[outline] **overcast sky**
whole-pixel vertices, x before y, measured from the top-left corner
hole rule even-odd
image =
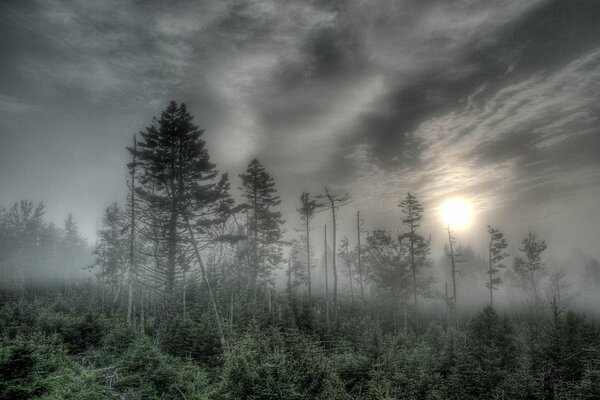
[[[355,209],[360,209],[368,228],[396,229],[400,216],[397,203],[409,190],[424,202],[427,215],[425,231],[441,244],[445,234],[436,209],[446,198],[460,196],[471,203],[475,214],[470,228],[457,234],[462,241],[481,242],[488,222],[499,226],[516,245],[529,229],[539,232],[556,254],[576,249],[599,257],[600,211],[600,0],[543,1],[539,0],[451,1],[418,0],[322,1],[297,0],[111,1],[1,1],[0,10],[0,204],[7,206],[22,198],[46,202],[48,218],[60,223],[70,211],[91,242],[105,206],[125,199],[126,149],[133,134],[148,125],[172,99],[187,103],[198,125],[206,130],[205,138],[213,161],[232,177],[234,189],[239,184],[237,177],[253,156],[261,160],[276,179],[290,227],[298,220],[292,215],[302,191],[320,192],[325,185],[350,192],[355,200],[341,214],[342,232],[352,228]]]

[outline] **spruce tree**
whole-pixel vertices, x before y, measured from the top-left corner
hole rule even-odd
[[[313,219],[315,211],[317,207],[317,203],[314,199],[310,199],[310,195],[307,191],[301,194],[301,206],[297,210],[304,225],[305,231],[305,235],[306,257],[307,261],[306,268],[307,275],[308,295],[310,301],[312,294],[311,267],[312,269],[310,250],[310,221]]]
[[[158,258],[163,260],[164,267],[157,272],[161,275],[167,297],[172,297],[179,265],[180,253],[185,250],[187,226],[187,222],[210,216],[221,199],[227,196],[224,182],[226,176],[217,182],[217,171],[211,162],[204,142],[201,138],[204,131],[194,125],[192,115],[188,112],[185,104],[178,105],[175,101],[171,101],[158,120],[154,120],[152,124],[140,133],[141,139],[134,148],[127,148],[135,158],[138,181],[135,192],[142,206],[145,210],[147,230],[151,231],[156,240]]]
[[[112,203],[105,211],[102,221],[102,227],[97,231],[99,242],[94,252],[96,256],[96,263],[101,269],[98,277],[101,282],[108,282],[111,288],[111,293],[115,294],[119,285],[126,264],[127,248],[127,238],[124,232],[126,225],[125,215],[117,203]]]
[[[544,240],[539,241],[534,233],[529,232],[528,236],[522,242],[522,246],[519,250],[524,253],[524,257],[519,256],[515,258],[513,267],[516,273],[524,280],[529,282],[535,298],[536,305],[539,305],[539,298],[537,288],[537,282],[541,275],[543,275],[546,270],[541,257],[547,246]]]
[[[417,276],[421,269],[427,262],[427,257],[430,251],[429,244],[422,235],[419,234],[417,230],[421,225],[423,217],[423,208],[414,195],[408,192],[406,198],[398,204],[401,209],[404,216],[401,220],[404,231],[399,237],[400,243],[406,243],[408,250],[412,279],[414,307],[415,309],[415,322],[416,334],[418,335],[420,331],[419,312],[417,298]]]
[[[489,281],[486,285],[490,291],[490,304],[493,308],[493,290],[497,290],[498,287],[502,282],[501,276],[497,276],[500,270],[506,267],[502,262],[503,259],[509,255],[505,251],[508,245],[508,244],[502,232],[488,225],[487,229],[490,235],[489,248]]]
[[[266,171],[264,167],[257,159],[253,159],[249,164],[245,172],[239,175],[242,181],[240,189],[245,200],[244,207],[247,213],[248,220],[247,233],[250,246],[250,264],[249,287],[255,289],[259,279],[267,281],[270,277],[271,271],[282,262],[282,256],[281,247],[279,242],[282,236],[282,226],[284,222],[279,211],[274,210],[281,202],[276,190],[274,180]]]

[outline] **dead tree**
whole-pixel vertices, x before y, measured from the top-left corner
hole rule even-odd
[[[333,234],[333,242],[332,247],[334,250],[332,254],[332,268],[334,281],[333,294],[333,316],[335,320],[337,309],[337,295],[338,281],[336,261],[336,254],[335,250],[337,245],[336,241],[337,221],[336,212],[341,207],[345,206],[351,202],[351,196],[347,193],[336,194],[331,192],[326,186],[324,194],[315,197],[319,199],[323,199],[323,203],[319,205],[323,207],[323,210],[331,210],[332,214]]]

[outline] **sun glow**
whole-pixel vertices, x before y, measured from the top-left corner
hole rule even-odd
[[[452,228],[459,229],[466,227],[470,221],[470,217],[471,211],[469,204],[465,200],[459,199],[450,199],[444,203],[441,209],[442,216],[444,223],[448,225]]]

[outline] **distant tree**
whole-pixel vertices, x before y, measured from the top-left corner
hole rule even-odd
[[[69,271],[62,270],[69,273],[74,271],[76,267],[79,271],[85,267],[85,260],[87,260],[89,253],[89,249],[86,241],[79,232],[79,230],[74,218],[70,212],[64,222],[63,234],[61,244],[62,242],[62,258],[64,265],[74,269]]]
[[[310,250],[310,221],[313,219],[317,204],[316,200],[310,198],[310,195],[307,191],[301,194],[301,206],[297,209],[304,224],[305,229],[306,263],[307,282],[308,290],[308,298],[311,299],[311,288],[312,284],[311,277],[311,270],[312,268]]]
[[[105,211],[102,221],[102,226],[97,232],[99,241],[93,253],[96,258],[95,265],[101,270],[96,274],[102,286],[107,282],[111,290],[112,298],[112,307],[116,302],[121,290],[121,285],[127,271],[128,245],[127,228],[127,221],[126,216],[117,203],[112,203]]]
[[[421,235],[417,231],[422,222],[423,216],[423,208],[414,195],[408,192],[406,198],[402,200],[399,204],[404,216],[401,220],[404,231],[399,237],[399,241],[402,243],[406,242],[410,259],[410,264],[413,287],[413,294],[415,313],[415,322],[416,334],[418,335],[420,331],[420,326],[418,305],[417,298],[417,276],[422,268],[428,264],[427,258],[430,252],[429,242]]]
[[[508,245],[508,244],[502,232],[488,225],[487,228],[490,238],[488,249],[489,251],[489,282],[485,285],[490,291],[490,304],[493,308],[493,290],[497,290],[498,286],[502,283],[502,279],[498,274],[500,270],[506,267],[502,262],[504,258],[510,255],[505,251]]]
[[[515,258],[513,266],[515,272],[522,278],[528,281],[535,297],[536,304],[539,304],[539,299],[537,286],[539,278],[545,273],[545,267],[542,261],[542,255],[547,247],[545,241],[539,241],[533,233],[529,232],[528,236],[522,241],[522,247],[518,249],[524,254]]]
[[[453,294],[451,299],[449,299],[452,310],[454,314],[454,318],[456,323],[458,322],[457,301],[457,285],[456,278],[457,272],[456,268],[457,258],[457,254],[455,251],[456,239],[452,232],[450,225],[448,224],[447,228],[448,236],[447,255],[450,260],[451,264],[452,293]]]
[[[3,279],[12,278],[17,282],[22,283],[26,280],[34,277],[36,273],[43,272],[36,269],[42,261],[48,263],[48,254],[42,254],[40,246],[45,229],[45,225],[43,217],[45,213],[45,207],[43,203],[35,203],[31,201],[22,200],[0,214],[0,227],[2,231],[0,235],[0,263],[5,270]]]
[[[265,282],[270,279],[272,270],[282,262],[282,253],[280,241],[283,233],[282,226],[284,222],[281,217],[281,212],[274,210],[281,202],[276,190],[274,180],[257,159],[253,159],[249,164],[245,172],[239,175],[243,183],[240,189],[245,201],[244,205],[248,218],[248,239],[251,250],[251,268],[249,286],[255,289],[259,278]]]
[[[350,250],[348,238],[344,236],[339,246],[338,255],[347,267],[347,271],[349,279],[349,283],[351,296],[351,301],[354,302],[354,298],[353,279],[352,273],[354,260],[353,261],[354,255]]]
[[[288,260],[288,267],[286,272],[287,278],[287,284],[288,292],[292,298],[295,290],[298,286],[307,282],[307,274],[306,269],[303,263],[300,259],[303,254],[302,253],[305,247],[302,240],[292,240],[290,244],[290,252]]]
[[[404,309],[411,292],[411,269],[406,247],[400,245],[396,238],[393,238],[389,232],[382,230],[375,230],[367,235],[366,242],[363,246],[362,250],[364,266],[367,274],[367,281],[371,285],[378,300],[388,304],[384,308],[388,308],[396,315],[398,308],[402,303]],[[405,319],[405,324],[404,328],[406,329],[406,314],[404,311]]]
[[[336,252],[335,250],[337,246],[336,238],[337,226],[337,221],[336,212],[341,207],[345,206],[351,202],[351,196],[347,193],[332,193],[326,186],[325,193],[315,197],[324,201],[320,205],[326,210],[331,210],[332,214],[332,229],[333,241],[332,246],[334,250],[332,253],[332,269],[334,281],[333,294],[333,317],[335,318],[337,311],[337,296],[338,280],[336,260]]]

